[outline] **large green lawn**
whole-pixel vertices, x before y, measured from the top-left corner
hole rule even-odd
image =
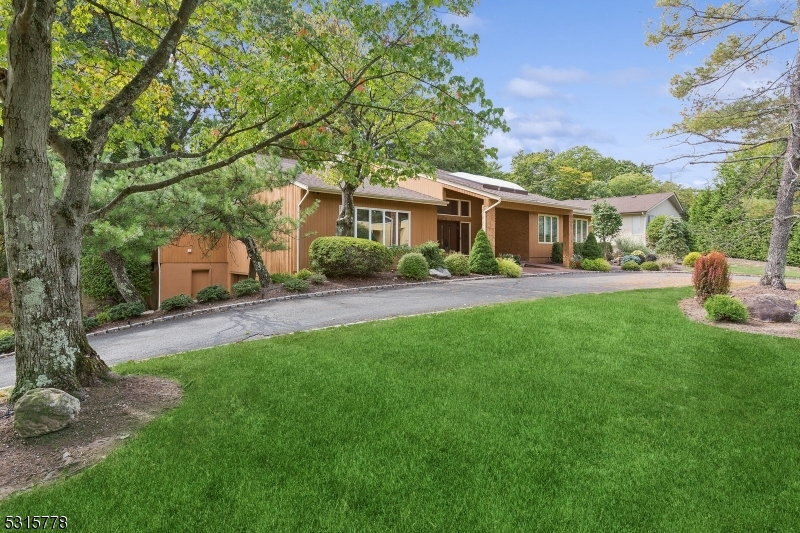
[[[64,482],[1,502],[0,515],[67,514],[73,531],[265,531],[510,531],[790,531],[800,529],[800,341],[736,333],[686,321],[675,304],[688,290],[680,289],[555,298],[359,325],[241,344],[122,366],[120,372],[156,374],[176,378],[186,389],[181,405],[154,422],[100,464]]]

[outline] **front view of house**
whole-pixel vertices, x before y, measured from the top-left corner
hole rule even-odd
[[[383,244],[415,246],[428,241],[437,241],[444,250],[468,254],[478,231],[484,228],[496,254],[515,254],[528,263],[549,262],[553,243],[564,242],[564,261],[566,265],[571,255],[573,242],[582,242],[588,230],[590,211],[580,206],[528,193],[517,185],[507,181],[464,173],[437,171],[435,176],[403,181],[393,189],[366,183],[356,190],[354,197],[356,207],[354,237],[369,239]],[[195,296],[198,290],[212,283],[229,287],[250,274],[249,261],[241,243],[227,238],[211,251],[200,251],[200,242],[195,237],[185,236],[177,241],[158,250],[153,274],[154,298],[159,303],[169,297],[182,293]],[[262,253],[268,271],[275,273],[293,273],[309,266],[308,247],[317,237],[334,235],[342,203],[340,190],[310,173],[300,173],[292,184],[258,195],[265,202],[282,201],[282,214],[296,219],[303,210],[319,203],[316,210],[296,233],[287,239],[285,249]],[[297,162],[285,159],[282,166],[291,169]]]

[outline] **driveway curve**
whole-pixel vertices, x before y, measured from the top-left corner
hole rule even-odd
[[[648,273],[584,273],[518,278],[500,278],[344,294],[268,303],[176,320],[90,337],[90,343],[109,365],[132,360],[138,360],[294,332],[366,321],[499,303],[584,293],[598,293],[637,289],[687,286],[691,284],[690,273]],[[0,388],[13,385],[15,373],[14,357],[0,359]]]

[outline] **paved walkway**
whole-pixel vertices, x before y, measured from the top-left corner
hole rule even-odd
[[[500,278],[357,293],[284,301],[246,307],[222,313],[206,314],[90,337],[90,343],[109,365],[131,360],[138,360],[268,336],[350,323],[490,304],[572,294],[609,292],[634,289],[685,286],[692,284],[689,273],[581,273],[513,279]],[[13,385],[15,372],[14,361],[12,357],[0,359],[0,388]]]

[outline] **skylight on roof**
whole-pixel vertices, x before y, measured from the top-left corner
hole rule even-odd
[[[512,182],[500,179],[477,175],[472,174],[465,172],[453,172],[452,174],[458,177],[479,183],[480,184],[491,185],[513,189],[521,191],[525,191],[526,190],[519,185]]]

